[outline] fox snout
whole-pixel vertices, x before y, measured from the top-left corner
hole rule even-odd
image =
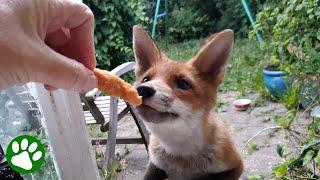
[[[141,85],[137,87],[137,89],[139,96],[142,96],[144,98],[148,98],[153,96],[156,92],[156,91],[153,87],[145,85]]]
[[[143,105],[147,105],[151,107],[160,111],[164,111],[170,108],[172,101],[173,101],[171,97],[166,93],[162,91],[160,87],[154,85],[153,82],[149,82],[147,83],[143,83],[136,87],[137,90],[139,95],[142,96],[143,101]]]

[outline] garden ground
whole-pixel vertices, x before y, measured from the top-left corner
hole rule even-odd
[[[240,150],[244,160],[245,167],[243,175],[243,179],[260,175],[266,175],[271,171],[271,167],[281,161],[281,159],[277,153],[277,144],[284,144],[285,136],[284,131],[277,129],[277,125],[273,123],[272,119],[277,116],[286,112],[284,105],[271,101],[266,101],[263,105],[258,107],[252,106],[246,111],[237,111],[233,108],[232,103],[240,94],[236,92],[229,92],[227,93],[219,93],[218,98],[217,115],[221,117],[229,126],[236,144]],[[143,145],[117,145],[117,151],[119,163],[117,167],[114,170],[114,175],[120,180],[124,180],[141,179],[145,171],[148,161],[148,155]],[[139,136],[138,131],[131,116],[128,116],[119,122],[119,127],[117,136],[121,137],[126,136]],[[257,94],[252,94],[247,97],[253,100],[257,98]],[[248,143],[247,142],[259,132],[261,133]],[[261,131],[262,130],[271,126],[274,129],[269,129],[262,132]],[[97,149],[104,150],[104,147]]]

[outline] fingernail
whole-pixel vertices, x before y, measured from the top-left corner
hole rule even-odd
[[[98,81],[97,77],[93,74],[91,75],[90,75],[89,79],[83,87],[84,92],[85,91],[89,91],[92,90],[92,89],[97,87],[98,83]]]

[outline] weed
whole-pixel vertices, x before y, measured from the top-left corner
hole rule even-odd
[[[126,155],[130,153],[130,151],[127,144],[125,144],[124,147],[125,152],[124,155]]]
[[[107,135],[107,134],[101,131],[100,128],[101,125],[97,124],[92,124],[87,126],[88,128],[89,133],[90,137],[106,137]]]
[[[265,178],[265,176],[261,174],[252,174],[254,175],[250,175],[248,176],[248,180],[264,180]]]
[[[249,153],[253,153],[255,151],[259,149],[257,144],[253,143],[252,144],[251,142],[247,144],[247,146]]]
[[[223,108],[226,103],[220,100],[217,100],[215,107],[215,111],[218,112],[224,111],[223,110]]]

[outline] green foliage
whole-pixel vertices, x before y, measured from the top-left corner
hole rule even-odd
[[[311,140],[315,138],[315,136],[320,134],[320,119],[316,119],[313,121],[309,124],[308,124],[307,128],[310,133],[309,139],[311,139]]]
[[[170,43],[166,46],[165,42],[161,39],[157,39],[157,44],[162,51],[164,51],[169,58],[180,61],[186,61],[196,55],[196,54],[200,49],[203,44],[202,40],[192,40],[184,41],[180,43]]]
[[[264,51],[265,55],[263,59],[263,64],[267,66],[271,66],[285,71],[289,78],[293,80],[289,86],[290,88],[286,95],[282,98],[281,102],[285,104],[288,109],[295,109],[301,102],[304,108],[309,108],[320,103],[320,78],[320,60],[320,41],[319,36],[320,4],[320,0],[292,0],[286,1],[282,1],[271,1],[265,4],[264,8],[257,16],[257,23],[256,29],[262,32],[267,42],[262,47]]]
[[[277,144],[277,153],[280,157],[284,157],[284,149],[283,145],[279,144]]]
[[[121,165],[119,161],[117,160],[111,160],[108,167],[108,173],[109,175],[107,179],[113,179],[115,176],[116,178],[117,172],[121,171]]]
[[[264,180],[265,179],[263,175],[259,174],[253,174],[255,175],[250,175],[248,176],[248,180]]]
[[[266,89],[265,91],[263,80],[261,59],[263,55],[261,50],[257,42],[240,39],[235,41],[231,60],[230,60],[224,80],[220,88],[221,91],[239,91],[243,95],[249,93],[253,90],[260,92],[262,95],[266,96]],[[193,57],[200,49],[203,45],[203,39],[199,40],[191,40],[173,44],[169,43],[167,49],[164,40],[157,40],[157,43],[160,49],[164,51],[170,58],[181,61],[185,61]]]
[[[105,69],[109,70],[124,62],[128,61],[133,60],[132,43],[132,26],[136,24],[144,24],[148,19],[145,15],[144,9],[144,5],[142,1],[135,0],[119,1],[121,0],[110,1],[88,0],[84,0],[84,3],[88,5],[94,13],[96,26],[95,31],[95,38],[96,56],[99,68]]]
[[[223,111],[223,105],[224,107],[226,103],[220,100],[217,100],[215,106],[215,110],[216,112],[220,112]]]
[[[204,15],[203,15],[198,11],[186,8],[180,8],[176,7],[172,12],[171,14],[171,18],[169,20],[169,27],[168,32],[171,39],[175,41],[181,41],[187,39],[194,39],[205,35],[206,29],[208,29],[209,25],[209,20],[208,16]]]
[[[281,178],[287,173],[288,168],[288,164],[286,161],[285,163],[281,163],[277,165],[272,168],[272,172],[274,173],[276,177]]]
[[[316,158],[317,167],[320,168],[320,151],[318,151]]]
[[[258,145],[254,143],[248,143],[247,146],[248,149],[250,153],[251,153],[259,149]]]
[[[280,126],[284,128],[288,128],[291,124],[293,121],[295,117],[295,111],[289,111],[287,112],[283,115],[280,117],[276,119],[276,123]]]
[[[298,83],[294,84],[293,84],[290,89],[288,89],[286,93],[283,96],[280,101],[285,105],[287,109],[292,110],[296,108],[299,104],[299,100],[298,98],[300,90],[301,85]]]
[[[97,137],[105,137],[106,135],[106,133],[101,131],[100,128],[101,125],[99,124],[90,124],[92,125],[88,125],[88,128],[89,136],[94,138]]]
[[[291,111],[285,116],[277,119],[277,123],[282,126],[294,138],[299,142],[302,147],[300,152],[292,152],[287,155],[283,155],[284,162],[273,168],[273,172],[275,176],[283,179],[294,179],[298,177],[308,179],[319,179],[319,167],[315,170],[320,147],[319,146],[319,120],[314,120],[307,125],[307,127],[301,126],[299,130],[308,135],[302,135],[292,130],[291,126],[298,117],[296,113],[300,104],[308,110],[320,103],[320,48],[320,0],[289,0],[273,1],[275,0],[266,2],[262,11],[258,13],[257,20],[256,29],[262,32],[266,41],[262,47],[264,53],[263,64],[276,67],[286,72],[288,78],[289,90],[280,101]],[[293,136],[294,132],[299,138]]]
[[[217,0],[180,0],[178,1],[168,1],[169,21],[169,31],[170,39],[181,42],[182,40],[191,39],[208,36],[209,34],[229,28],[234,30],[236,36],[242,37],[246,36],[251,26],[245,11],[240,0],[223,0],[225,1]],[[261,3],[265,3],[265,0],[248,0],[253,13],[254,14],[262,8]],[[155,1],[154,0],[145,0],[147,8],[148,17],[154,17]],[[164,18],[159,20],[158,34],[164,34]],[[164,9],[163,2],[159,9]]]
[[[214,25],[218,31],[227,28],[233,29],[237,35],[241,37],[245,37],[249,31],[251,24],[250,26],[249,20],[246,13],[240,0],[228,0],[220,1],[216,0],[215,2],[216,4],[216,8],[220,15],[221,15],[215,25]],[[263,0],[259,1],[255,0],[248,0],[248,2],[253,14],[257,13],[261,8],[261,4],[265,1]]]
[[[265,94],[265,90],[263,80],[263,75],[261,70],[262,68],[261,60],[263,55],[261,50],[256,42],[252,41],[244,40],[236,40],[234,46],[233,50],[232,57],[228,66],[227,67],[227,72],[225,76],[224,80],[219,90],[225,91],[230,90],[235,90],[241,93],[242,96],[254,90],[262,93],[260,94]]]

